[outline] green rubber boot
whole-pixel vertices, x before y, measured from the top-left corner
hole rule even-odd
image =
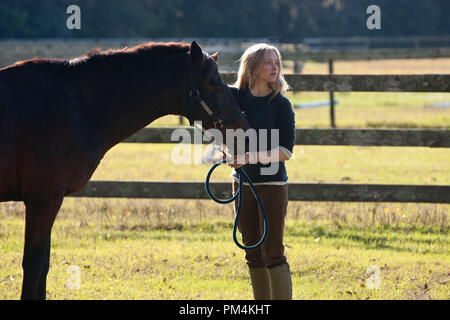
[[[270,300],[270,293],[269,280],[268,275],[267,268],[263,267],[259,268],[255,268],[249,267],[249,273],[253,291],[253,295],[255,300]]]
[[[270,295],[272,300],[292,300],[292,284],[290,271],[288,263],[283,264],[268,268],[268,272],[270,285]]]

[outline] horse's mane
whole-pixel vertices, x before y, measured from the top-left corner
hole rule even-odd
[[[169,60],[178,58],[186,55],[190,48],[189,44],[182,42],[150,42],[131,47],[124,47],[116,49],[112,49],[102,50],[98,48],[92,50],[81,56],[68,60],[70,65],[88,64],[111,59],[119,59],[124,56],[135,56],[133,57],[143,56],[147,59],[155,58]]]
[[[112,49],[102,50],[98,48],[91,50],[85,54],[68,60],[62,59],[46,58],[36,57],[22,61],[18,61],[11,65],[0,69],[0,70],[4,70],[24,65],[50,63],[57,67],[70,65],[71,67],[89,64],[94,64],[113,59],[119,59],[122,57],[144,57],[148,61],[153,59],[169,61],[174,60],[186,55],[186,54],[190,49],[190,45],[183,42],[150,42],[131,47],[124,47],[116,49]]]

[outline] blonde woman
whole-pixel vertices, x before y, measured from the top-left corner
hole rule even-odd
[[[254,45],[248,48],[241,57],[237,81],[234,85],[230,87],[236,100],[245,114],[249,125],[259,133],[262,128],[267,130],[267,147],[260,150],[259,140],[257,150],[249,150],[244,157],[236,157],[230,165],[233,169],[232,176],[235,180],[233,184],[233,193],[238,187],[236,169],[242,166],[252,180],[262,200],[268,216],[268,234],[265,241],[261,247],[246,251],[245,257],[249,270],[253,293],[255,299],[292,299],[292,287],[290,271],[284,251],[283,239],[284,225],[288,202],[288,178],[284,162],[291,158],[295,141],[295,116],[290,102],[283,94],[290,88],[283,76],[280,51],[275,47],[264,43]],[[243,245],[249,246],[258,242],[262,235],[263,226],[260,209],[248,185],[243,185],[241,213],[238,228],[242,236]],[[276,169],[270,174],[264,174],[262,169],[266,169],[275,164]],[[278,141],[272,141],[272,130],[278,130]]]

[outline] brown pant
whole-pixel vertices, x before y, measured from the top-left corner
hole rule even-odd
[[[286,257],[284,254],[283,235],[284,229],[284,222],[287,210],[288,198],[288,184],[283,185],[257,185],[255,186],[264,206],[268,216],[268,234],[262,246],[254,249],[246,250],[245,258],[249,267],[257,268],[260,267],[270,267],[281,264],[286,263]],[[242,196],[242,204],[238,224],[238,229],[242,235],[242,241],[245,246],[255,245],[261,239],[264,228],[263,214],[249,186],[243,185]],[[238,188],[238,183],[233,181],[233,195]],[[235,211],[236,213],[238,201],[235,201]]]

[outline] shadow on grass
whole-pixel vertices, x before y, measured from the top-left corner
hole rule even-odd
[[[447,232],[445,230],[433,229],[417,229],[412,231],[411,228],[377,228],[367,229],[350,227],[318,226],[299,226],[291,227],[287,226],[285,231],[285,235],[297,238],[316,239],[320,238],[324,240],[329,239],[335,240],[340,246],[347,247],[351,247],[356,243],[361,244],[367,249],[383,249],[401,252],[415,252],[425,254],[442,254],[450,244],[446,236]],[[432,235],[432,238],[423,238],[424,235]]]

